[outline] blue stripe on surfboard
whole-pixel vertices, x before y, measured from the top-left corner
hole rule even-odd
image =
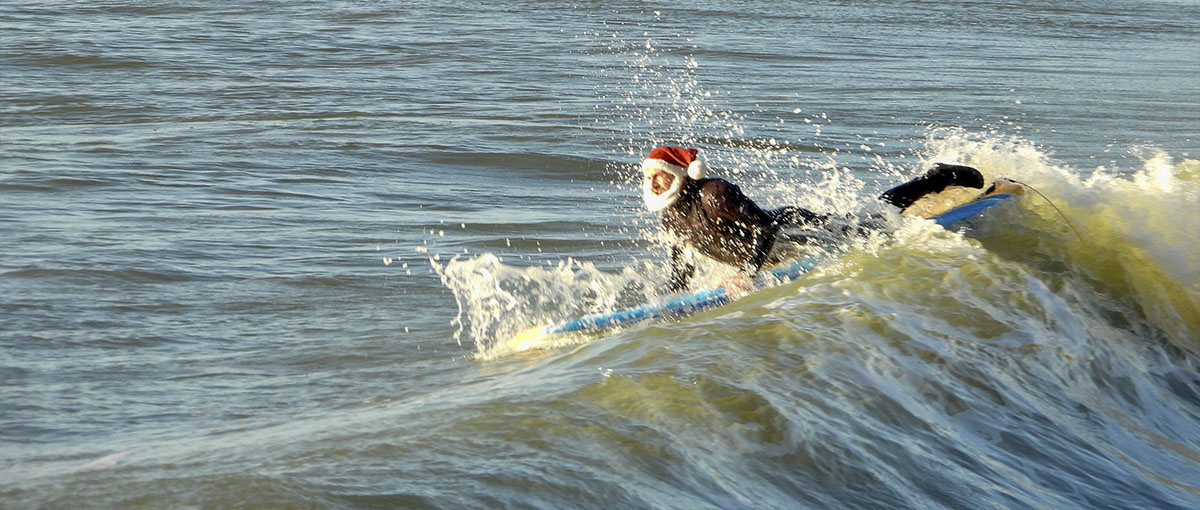
[[[1013,196],[1007,193],[1000,193],[989,195],[937,215],[931,218],[938,224],[944,227],[949,226],[964,220],[977,216],[987,209]]]
[[[693,313],[702,310],[727,304],[730,300],[723,286],[714,289],[704,290],[669,298],[664,302],[647,304],[616,312],[596,314],[544,327],[542,333],[549,334],[604,329],[615,326],[633,324],[644,321]],[[938,224],[946,227],[977,216],[989,208],[1013,196],[1003,193],[986,196],[930,218]],[[798,261],[786,267],[771,270],[769,279],[756,279],[756,288],[763,288],[773,282],[790,280],[808,272],[823,260],[810,257]]]

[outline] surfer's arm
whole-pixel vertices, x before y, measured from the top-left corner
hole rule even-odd
[[[671,273],[667,288],[668,293],[673,293],[681,291],[685,289],[695,270],[695,266],[685,261],[682,247],[678,245],[671,245]]]
[[[749,246],[746,247],[747,258],[741,269],[751,276],[761,268],[766,261],[775,239],[778,230],[771,215],[764,211],[741,192],[739,187],[725,181],[718,181],[718,185],[706,190],[705,204],[711,215],[732,222],[750,233]]]
[[[743,270],[747,275],[752,276],[763,266],[767,259],[771,249],[776,239],[778,228],[773,226],[766,226],[764,227],[758,227],[753,229],[753,241],[749,258],[743,268]]]

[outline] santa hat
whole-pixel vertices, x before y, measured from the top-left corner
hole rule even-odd
[[[643,197],[648,209],[652,211],[658,211],[670,206],[678,199],[686,176],[695,179],[703,179],[706,174],[706,166],[701,160],[697,159],[697,150],[678,147],[660,146],[652,150],[641,165],[644,176],[643,183]],[[660,171],[668,173],[675,177],[669,189],[659,194],[655,194],[651,188],[651,176]]]

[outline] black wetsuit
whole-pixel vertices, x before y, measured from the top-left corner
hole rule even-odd
[[[819,214],[800,207],[787,207],[766,212],[742,193],[739,187],[721,178],[687,180],[677,201],[663,212],[662,225],[682,243],[689,245],[704,255],[752,274],[764,266],[778,263],[779,252],[771,251],[781,229],[788,226],[816,227],[843,236],[856,229],[865,230],[864,226],[848,226],[843,222],[833,222],[830,215]],[[925,175],[889,190],[881,195],[881,199],[903,210],[928,193],[940,191],[951,184],[981,188],[984,180],[977,170],[963,166],[939,164]],[[678,243],[671,246],[672,271],[668,291],[675,292],[685,288],[696,267],[683,261],[683,247]]]

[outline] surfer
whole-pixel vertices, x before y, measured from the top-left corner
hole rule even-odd
[[[864,233],[873,226],[868,223],[854,223],[845,218],[793,206],[768,211],[761,208],[743,194],[738,186],[721,178],[706,178],[706,165],[697,158],[697,149],[661,146],[652,150],[641,165],[644,176],[643,198],[648,209],[662,214],[662,225],[676,240],[671,247],[671,275],[667,287],[669,293],[685,289],[696,268],[685,260],[684,246],[689,247],[715,260],[742,269],[739,273],[724,282],[728,289],[744,292],[751,288],[749,278],[763,267],[780,263],[805,246],[822,246],[836,243],[852,233]],[[884,192],[879,198],[902,211],[927,194],[943,191],[947,186],[983,187],[984,181],[980,172],[969,166],[939,164],[924,175]]]

